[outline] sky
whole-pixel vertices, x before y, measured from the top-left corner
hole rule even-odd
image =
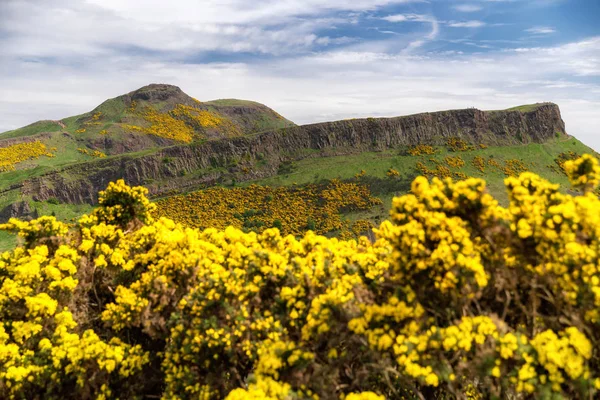
[[[58,119],[90,111],[101,102],[154,82],[177,85],[186,93],[198,99],[238,98],[262,102],[298,124],[362,117],[384,117],[458,108],[501,109],[524,104],[549,101],[559,104],[568,133],[600,151],[600,0],[188,0],[0,0],[0,133],[43,119]]]

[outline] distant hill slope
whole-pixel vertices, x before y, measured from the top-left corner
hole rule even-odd
[[[107,155],[138,151],[150,148],[210,139],[240,136],[294,125],[273,110],[259,103],[244,100],[228,99],[203,102],[189,96],[176,86],[161,84],[151,84],[127,94],[106,101],[88,113],[63,119],[58,121],[40,121],[22,128],[0,134],[0,147],[23,140],[43,139],[61,134],[67,136],[81,147],[101,151]]]
[[[190,188],[232,180],[243,181],[266,178],[275,174],[282,163],[296,161],[308,157],[319,157],[385,150],[422,144],[443,145],[451,138],[459,138],[469,143],[499,146],[517,145],[562,140],[567,137],[558,107],[552,104],[541,104],[526,113],[518,111],[496,111],[488,112],[472,109],[419,114],[404,117],[356,119],[276,129],[256,134],[201,141],[164,147],[157,147],[140,152],[91,160],[85,163],[78,163],[23,180],[21,174],[7,175],[4,184],[0,183],[0,190],[9,183],[16,184],[12,189],[39,201],[55,198],[63,202],[78,204],[85,203],[94,204],[98,192],[109,182],[122,177],[131,184],[146,184],[156,196],[175,189]]]
[[[173,85],[149,85],[133,92],[108,100],[89,113],[56,121],[41,121],[20,129],[0,134],[0,222],[10,217],[54,213],[61,218],[71,218],[81,214],[97,201],[97,192],[104,189],[108,182],[123,178],[131,185],[145,185],[154,197],[163,197],[216,185],[236,185],[256,182],[273,186],[315,183],[332,178],[353,179],[356,174],[378,196],[384,200],[384,207],[366,218],[376,220],[384,217],[392,195],[407,191],[409,181],[419,174],[450,176],[459,179],[468,176],[480,176],[488,179],[492,190],[502,192],[502,178],[512,171],[529,169],[562,183],[564,176],[557,166],[561,159],[592,150],[567,134],[557,104],[541,103],[497,111],[482,111],[475,109],[453,110],[390,118],[366,118],[297,126],[264,105],[248,101],[229,99],[201,102],[188,96]],[[412,152],[418,146],[430,146],[434,154]],[[399,175],[388,176],[392,169]],[[15,145],[23,151],[14,152]]]

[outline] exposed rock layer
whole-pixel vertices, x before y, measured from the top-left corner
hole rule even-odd
[[[449,137],[459,137],[473,144],[502,145],[515,145],[523,143],[541,143],[566,134],[558,106],[549,103],[540,105],[529,112],[511,111],[483,111],[472,109],[427,113],[395,118],[358,119],[291,127],[248,136],[174,146],[161,149],[154,153],[136,157],[125,155],[116,158],[96,160],[84,165],[77,165],[28,180],[12,188],[41,201],[53,198],[70,203],[96,203],[97,192],[104,189],[109,182],[122,178],[132,185],[145,184],[155,196],[172,190],[214,183],[225,176],[234,177],[238,180],[249,180],[270,176],[276,173],[280,163],[287,160],[297,160],[309,156],[340,155],[422,144],[444,145]]]

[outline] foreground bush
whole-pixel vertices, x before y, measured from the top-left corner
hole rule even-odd
[[[324,399],[371,400],[389,398],[593,398],[600,388],[598,352],[600,313],[600,200],[591,193],[600,180],[600,167],[593,157],[568,162],[565,169],[581,195],[569,196],[531,172],[505,180],[511,204],[504,209],[485,191],[485,182],[476,178],[462,181],[415,179],[411,194],[394,199],[390,217],[378,230],[378,240],[341,241],[307,233],[302,237],[282,237],[276,228],[249,234],[233,228],[200,231],[182,227],[167,219],[152,220],[155,206],[146,199],[144,188],[131,188],[118,180],[100,194],[99,207],[70,227],[47,216],[28,222],[11,220],[1,228],[20,233],[23,245],[0,256],[0,398],[142,398],[149,396],[171,399]]]

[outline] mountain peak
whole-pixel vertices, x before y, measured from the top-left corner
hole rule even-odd
[[[153,102],[156,101],[164,101],[175,98],[179,99],[184,97],[187,98],[189,97],[177,86],[166,84],[157,84],[153,83],[140,88],[127,94],[131,99],[136,101],[141,100]]]

